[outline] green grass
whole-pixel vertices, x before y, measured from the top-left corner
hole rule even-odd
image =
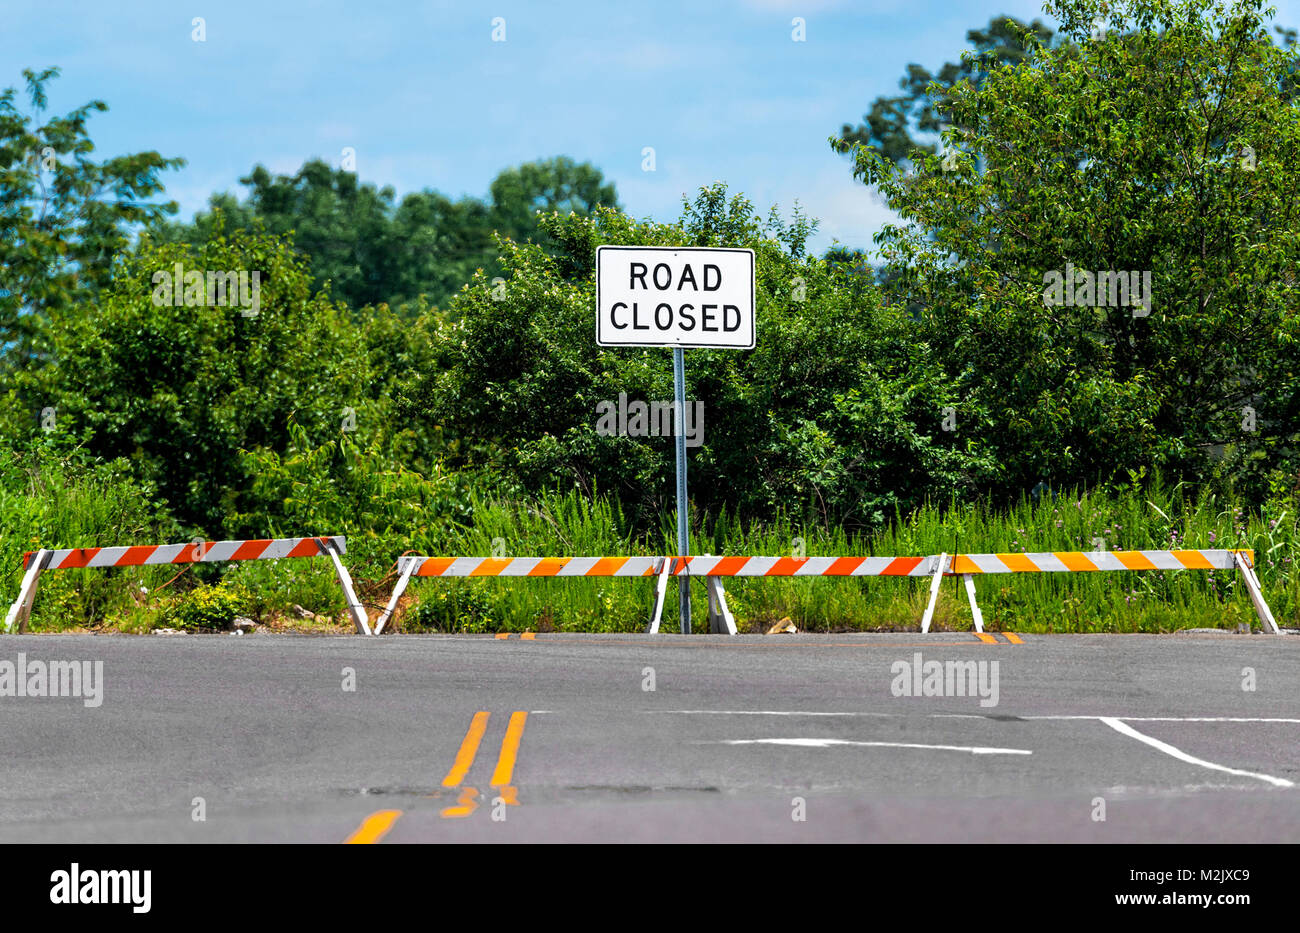
[[[1000,510],[988,504],[929,506],[897,518],[887,531],[873,538],[850,538],[841,529],[802,524],[789,519],[748,527],[727,516],[705,517],[692,540],[692,553],[813,556],[856,555],[904,556],[962,552],[1092,550],[1099,542],[1108,549],[1254,548],[1266,597],[1281,625],[1300,623],[1300,579],[1293,570],[1300,545],[1293,508],[1279,501],[1255,513],[1206,492],[1192,498],[1184,486],[1168,489],[1156,482],[1118,492],[1048,496]],[[1258,623],[1236,571],[1149,571],[1084,574],[1013,574],[976,577],[979,602],[989,628],[1033,632],[1158,632],[1190,627],[1235,628],[1240,622]],[[454,631],[536,630],[627,631],[643,627],[651,612],[653,588],[648,580],[610,578],[583,580],[491,579],[418,581],[411,588],[426,606],[418,615],[423,626]],[[802,631],[907,629],[918,624],[928,593],[928,578],[825,578],[728,579],[728,599],[742,631],[757,631],[788,615]],[[453,535],[442,555],[493,555],[517,555],[672,554],[674,534],[667,528],[651,539],[633,537],[616,505],[569,495],[528,503],[478,503],[475,526]],[[958,577],[943,585],[935,619],[936,629],[970,627],[972,618]],[[706,626],[704,582],[693,581],[697,631]]]
[[[23,574],[22,554],[39,548],[160,543],[165,540],[186,540],[172,522],[150,505],[151,491],[130,481],[125,464],[86,463],[74,453],[51,450],[23,454],[10,450],[0,450],[0,598],[7,607],[17,596]],[[31,619],[32,630],[54,631],[95,625],[107,618],[150,615],[151,592],[176,574],[174,567],[125,570],[76,570],[42,574]]]
[[[1093,550],[1097,538],[1108,549],[1254,548],[1266,597],[1281,625],[1300,626],[1300,543],[1295,496],[1277,496],[1260,510],[1250,510],[1225,497],[1153,480],[1119,490],[1049,495],[1000,508],[988,503],[934,503],[896,519],[875,537],[851,537],[842,530],[786,516],[764,524],[743,523],[731,515],[697,515],[691,548],[694,554],[908,556],[962,552]],[[673,515],[651,534],[637,533],[616,502],[568,493],[523,501],[469,500],[468,520],[414,518],[396,533],[351,533],[346,560],[365,603],[381,607],[392,589],[394,561],[403,551],[450,556],[536,556],[653,555],[676,552]],[[1026,632],[1157,632],[1189,627],[1233,628],[1256,619],[1237,572],[1152,571],[1084,574],[1014,574],[976,577],[979,600],[988,628]],[[328,559],[316,558],[215,565],[44,573],[32,618],[33,630],[56,631],[80,627],[146,631],[164,622],[190,589],[223,580],[240,596],[239,613],[263,621],[286,617],[295,604],[342,621],[343,599]],[[0,454],[0,571],[6,603],[15,597],[21,577],[20,553],[34,548],[159,543],[189,539],[163,515],[150,510],[150,491],[131,484],[123,469],[49,455],[35,461],[7,452]],[[404,631],[635,631],[647,624],[653,601],[653,580],[625,578],[416,580],[409,590],[420,604],[395,626]],[[727,595],[742,631],[761,631],[787,615],[804,631],[892,630],[916,627],[927,599],[928,578],[822,578],[727,579]],[[969,628],[971,617],[958,577],[944,581],[934,627]],[[704,582],[692,581],[697,632],[706,626]],[[281,534],[337,534],[338,528],[278,529]],[[665,629],[675,630],[671,599]]]

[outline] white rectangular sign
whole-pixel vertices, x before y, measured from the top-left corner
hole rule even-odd
[[[753,348],[755,344],[755,257],[751,249],[600,246],[597,250],[597,344],[603,346],[665,346],[689,348]]]

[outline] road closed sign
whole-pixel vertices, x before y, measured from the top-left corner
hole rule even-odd
[[[754,251],[748,249],[599,246],[597,250],[597,343],[602,346],[617,346],[703,348],[754,348],[756,335]]]

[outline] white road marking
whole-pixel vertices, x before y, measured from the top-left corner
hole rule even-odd
[[[643,712],[659,714],[696,715],[734,715],[781,716],[838,717],[889,717],[903,714],[876,712],[844,711],[786,711],[764,710],[647,710]]]
[[[1257,778],[1278,787],[1295,787],[1292,781],[1263,774],[1232,768],[1203,760],[1190,755],[1173,746],[1139,732],[1119,719],[1111,717],[1098,717],[1100,721],[1122,734],[1135,739],[1184,762],[1238,776]]]
[[[1033,720],[1082,720],[1086,719],[1099,720],[1112,719],[1124,722],[1293,722],[1300,725],[1300,719],[1279,719],[1279,717],[1257,716],[1018,716],[1014,719]],[[989,716],[981,716],[977,713],[963,712],[941,712],[931,714],[938,719],[989,719]],[[880,713],[880,715],[893,715],[893,713]]]
[[[822,748],[832,746],[849,746],[903,748],[954,751],[976,754],[999,754],[1028,755],[1032,754],[1032,750],[971,746],[959,746],[877,741],[855,741],[827,738],[768,738],[766,739],[748,739],[726,740],[710,744],[745,745],[758,744]]]
[[[1006,718],[1030,721],[1065,721],[1100,720],[1108,718],[1131,722],[1201,722],[1224,723],[1271,723],[1300,724],[1300,718],[1258,717],[1167,717],[1122,716],[1107,717],[1099,715],[1022,715],[1009,714]],[[911,717],[918,713],[897,713],[854,711],[731,710],[695,710],[647,710],[642,712],[653,714],[686,715],[784,716],[791,717]],[[959,718],[982,719],[997,718],[986,714],[931,713],[926,715],[931,718]]]
[[[1280,787],[1290,788],[1297,786],[1291,780],[1229,767],[1194,757],[1173,746],[1137,731],[1125,722],[1236,723],[1267,723],[1300,724],[1300,718],[1270,717],[1162,717],[1078,715],[1007,716],[1010,720],[1039,721],[1099,721],[1126,736],[1134,738],[1184,762],[1233,775],[1253,778]],[[881,742],[860,742],[832,739],[795,738],[786,739],[729,740],[717,744],[743,745],[748,744],[766,744],[809,747],[827,747],[833,745],[850,745],[962,751],[974,754],[1033,754],[1028,750]],[[647,712],[683,715],[719,715],[797,717],[902,717],[916,714],[842,711],[740,710],[660,710]],[[929,718],[993,719],[989,714],[955,714],[931,713]]]
[[[1260,716],[1115,716],[1115,719],[1122,719],[1128,722],[1300,722],[1300,719],[1270,719]]]

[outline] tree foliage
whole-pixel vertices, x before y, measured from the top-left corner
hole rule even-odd
[[[291,422],[319,437],[341,431],[349,408],[360,430],[378,422],[377,403],[366,391],[372,378],[366,341],[345,307],[314,291],[308,266],[285,239],[237,231],[230,239],[219,233],[201,247],[146,242],[126,259],[99,304],[56,316],[51,329],[56,361],[41,382],[57,415],[57,430],[86,439],[87,449],[106,460],[126,458],[142,478],[154,484],[179,520],[213,534],[227,530],[227,516],[250,506],[243,498],[253,481],[239,451],[257,448],[287,449]],[[159,300],[159,275],[173,275],[178,263],[184,273],[235,270],[260,277],[258,307],[207,302],[188,304]]]
[[[967,40],[973,47],[973,53],[964,54],[959,62],[947,62],[932,72],[918,63],[909,63],[899,83],[900,95],[876,97],[859,125],[843,124],[840,136],[848,144],[872,147],[885,159],[895,164],[907,162],[915,150],[933,154],[936,144],[918,138],[924,134],[937,135],[940,131],[946,101],[958,84],[980,84],[987,68],[1015,64],[1026,60],[1027,53],[1024,38],[1028,33],[1038,43],[1049,44],[1055,32],[1037,19],[1027,24],[1011,16],[995,16],[986,27],[967,30]]]
[[[615,206],[616,192],[596,167],[560,157],[524,164],[501,172],[492,184],[489,200],[466,197],[455,200],[428,188],[397,200],[394,189],[360,182],[356,173],[311,159],[295,175],[274,175],[259,165],[239,182],[251,190],[243,201],[228,193],[213,195],[208,212],[200,212],[191,223],[163,224],[154,234],[160,240],[201,244],[220,223],[225,229],[260,229],[279,235],[292,233],[296,247],[310,257],[316,288],[329,283],[332,293],[355,309],[384,302],[396,307],[421,301],[440,306],[480,268],[497,273],[494,233],[525,241],[539,234],[535,212],[559,210],[586,214],[599,205]]]
[[[880,190],[906,223],[888,226],[877,238],[893,276],[892,299],[922,307],[917,334],[931,348],[968,412],[961,430],[978,433],[1003,468],[1001,483],[1008,487],[1096,482],[1153,464],[1180,476],[1205,478],[1225,473],[1249,479],[1262,496],[1268,470],[1296,470],[1300,406],[1296,361],[1297,164],[1300,160],[1300,113],[1287,89],[1296,51],[1271,43],[1257,0],[1226,6],[1207,1],[1102,3],[1091,0],[1055,0],[1047,5],[1070,41],[1050,46],[1026,36],[1031,54],[1022,62],[991,68],[980,82],[957,84],[939,108],[956,155],[949,161],[915,151],[915,171],[905,171],[869,147],[856,148],[856,173]],[[1146,270],[1153,278],[1150,315],[1097,298],[1089,306],[1048,304],[1044,284],[1070,266],[1075,270]],[[1099,19],[1111,28],[1095,36]]]
[[[166,158],[153,151],[119,156],[97,162],[90,157],[95,148],[87,132],[91,114],[108,110],[107,104],[96,99],[64,116],[45,117],[48,101],[46,85],[60,73],[56,67],[39,71],[23,70],[30,113],[19,108],[15,87],[0,92],[0,366],[9,370],[26,364],[37,350],[40,328],[50,312],[90,303],[110,280],[115,259],[127,247],[133,225],[151,222],[176,211],[175,202],[157,203],[149,199],[163,191],[161,172],[184,165],[184,159]]]
[[[687,355],[687,398],[704,404],[703,443],[690,453],[690,494],[697,506],[716,513],[726,508],[753,517],[810,509],[826,521],[862,527],[881,522],[894,508],[973,486],[990,466],[942,431],[935,415],[953,399],[927,349],[909,338],[907,321],[849,282],[849,272],[804,252],[813,225],[804,217],[759,219],[749,202],[718,184],[686,203],[679,224],[639,222],[616,210],[600,209],[592,216],[549,214],[541,222],[557,248],[551,255],[535,244],[501,241],[505,288],[480,275],[452,303],[453,323],[436,336],[433,369],[418,374],[402,394],[403,409],[446,429],[476,436],[478,446],[462,451],[462,463],[490,466],[529,490],[561,486],[616,493],[632,507],[641,525],[657,523],[673,497],[674,458],[671,438],[614,436],[597,431],[597,404],[626,397],[647,402],[672,399],[671,356],[666,349],[602,349],[594,341],[594,251],[601,244],[747,247],[756,250],[758,341],[755,351],[691,350]]]

